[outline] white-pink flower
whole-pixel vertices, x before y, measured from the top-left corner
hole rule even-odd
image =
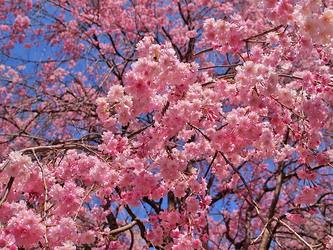
[[[11,152],[9,156],[9,163],[6,168],[7,174],[10,176],[15,177],[19,177],[23,175],[32,164],[30,157],[23,155],[19,152],[15,151],[17,152]]]

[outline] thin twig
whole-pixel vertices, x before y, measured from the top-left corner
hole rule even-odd
[[[193,58],[195,58],[201,54],[208,52],[210,52],[214,50],[213,48],[208,48],[210,49],[206,49],[199,52],[194,55]]]
[[[226,163],[232,167],[232,168],[240,178],[242,181],[245,187],[246,188],[251,199],[252,204],[253,202],[254,207],[258,207],[257,203],[255,202],[254,197],[252,193],[252,192],[247,184],[246,180],[244,178],[239,171],[227,158],[224,154],[223,152],[219,151],[219,152],[226,162]]]
[[[253,245],[255,243],[261,238],[269,224],[275,219],[271,218],[264,226],[263,230],[261,232],[255,239],[251,241],[250,245]]]
[[[153,126],[154,122],[154,120],[152,123],[144,127],[139,129],[139,130],[133,132],[126,137],[129,139],[131,139],[135,136],[141,133],[150,127]]]
[[[93,190],[96,185],[95,182],[90,188],[81,201],[80,205],[74,217],[74,221],[78,220],[77,219],[78,214],[81,208],[82,207],[85,200],[92,190]]]
[[[34,157],[36,160],[37,164],[39,167],[41,171],[42,175],[43,187],[45,191],[44,204],[44,213],[43,218],[45,218],[44,223],[46,228],[47,228],[46,226],[47,210],[48,212],[47,207],[48,193],[48,189],[46,181],[44,167],[43,169],[42,165],[39,160],[34,150],[32,150],[32,153]],[[48,242],[47,233],[46,231],[44,236],[46,244],[48,247]]]
[[[244,64],[231,64],[229,65],[220,65],[210,66],[199,68],[197,69],[199,70],[203,70],[215,68],[232,68],[243,65]]]
[[[268,43],[266,41],[252,40],[247,40],[247,42],[254,43]]]
[[[250,196],[251,202],[255,209],[258,215],[258,216],[265,226],[267,224],[266,220],[263,217],[260,212],[260,208],[257,203],[254,199],[252,192],[246,182],[246,181],[239,171],[227,158],[222,151],[219,151],[219,152],[222,156],[228,165],[230,165],[232,168],[237,174],[243,183],[248,192],[249,196]],[[272,234],[271,230],[268,228],[267,228],[269,232],[270,233]]]
[[[71,12],[71,10],[59,4],[54,1],[50,0],[47,1],[55,5],[56,6],[60,7],[69,12]]]
[[[277,31],[279,29],[283,27],[283,25],[281,24],[271,29],[265,31],[261,33],[254,35],[251,36],[243,40],[243,41],[247,42],[252,39],[263,35],[267,34],[271,32]]]
[[[287,109],[293,114],[303,120],[305,119],[304,115],[303,117],[295,112],[294,109],[290,108],[282,103],[278,98],[276,98],[272,95],[269,96],[283,107]]]
[[[186,123],[190,126],[202,135],[203,135],[206,140],[211,141],[211,138],[210,138],[201,131],[200,129],[188,122]]]
[[[296,76],[284,74],[279,74],[278,76],[282,77],[291,78],[299,80],[303,80],[303,78]]]
[[[216,158],[218,154],[218,151],[216,151],[211,162],[208,167],[206,172],[204,176],[204,178],[206,178],[209,171]]]
[[[10,177],[10,179],[7,184],[3,197],[1,198],[0,205],[0,209],[2,205],[6,200],[7,198],[13,183],[15,178],[14,177]]]
[[[8,164],[10,160],[8,158],[5,163],[4,163],[0,169],[0,173],[3,171]]]
[[[100,84],[99,85],[97,89],[101,89],[103,85],[106,81],[107,79],[110,75],[115,67],[115,65],[112,65],[112,66],[107,73]]]
[[[98,147],[87,145],[75,143],[69,144],[61,143],[63,144],[51,145],[45,146],[41,146],[26,148],[22,150],[18,151],[21,152],[23,154],[32,154],[32,151],[34,151],[37,153],[42,152],[46,152],[52,150],[61,150],[80,149],[89,149],[89,151],[93,149],[97,150],[98,148]]]
[[[312,250],[314,248],[306,241],[295,231],[287,224],[281,220],[276,217],[274,217],[274,220],[286,227],[289,231],[295,235],[306,247],[307,245],[307,248]]]

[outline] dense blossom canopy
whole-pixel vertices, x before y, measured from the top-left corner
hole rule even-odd
[[[167,1],[151,0],[9,0],[0,2],[0,182],[0,247],[6,249],[149,249],[333,249],[333,165],[332,135],[333,131],[333,2],[328,0],[236,0],[232,1],[198,0]]]

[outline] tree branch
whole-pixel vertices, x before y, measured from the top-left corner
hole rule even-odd
[[[275,217],[274,220],[286,227],[289,231],[295,235],[299,241],[301,241],[308,249],[313,250],[313,247],[306,241],[295,231],[287,224],[281,220]]]
[[[15,178],[14,177],[10,177],[10,180],[8,182],[4,193],[3,196],[0,201],[0,209],[2,205],[6,200],[7,198],[13,183]]]

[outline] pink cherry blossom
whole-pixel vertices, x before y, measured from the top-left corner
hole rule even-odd
[[[222,1],[204,0],[182,1],[63,1],[23,1],[14,0],[0,3],[1,70],[0,85],[0,247],[7,249],[31,248],[62,249],[267,249],[278,247],[284,249],[331,248],[332,173],[333,89],[332,79],[333,9],[332,1],[301,0],[257,1]]]

